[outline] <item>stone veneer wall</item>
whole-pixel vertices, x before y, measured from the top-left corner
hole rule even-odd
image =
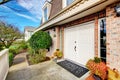
[[[117,18],[116,13],[114,9],[114,8],[116,4],[113,4],[109,6],[106,8],[106,23],[107,27],[106,25],[107,31],[107,64],[111,69],[115,68],[120,71],[120,17],[118,17]]]

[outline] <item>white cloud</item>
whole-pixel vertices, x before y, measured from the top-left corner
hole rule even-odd
[[[17,0],[18,3],[23,7],[28,10],[30,10],[28,11],[36,17],[36,18],[40,20],[42,15],[42,9],[41,9],[43,5],[44,0]]]
[[[38,22],[38,20],[27,15],[23,14],[15,13],[17,15],[23,17],[27,19],[29,19],[35,22]]]
[[[15,14],[19,16],[23,17],[27,19],[29,19],[35,22],[38,22],[39,20],[28,15],[22,14],[18,12],[16,12],[10,8],[6,6],[2,5],[0,6],[2,7],[13,12]]]

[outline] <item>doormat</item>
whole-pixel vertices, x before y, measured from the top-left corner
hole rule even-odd
[[[88,69],[87,69],[76,64],[67,60],[62,61],[57,63],[59,65],[70,72],[74,75],[80,78],[81,77],[86,73],[88,72]]]

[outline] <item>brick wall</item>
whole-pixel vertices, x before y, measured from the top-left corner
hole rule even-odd
[[[98,56],[98,19],[101,18],[105,17],[106,16],[106,12],[107,11],[103,10],[102,11],[89,15],[79,19],[72,21],[68,23],[66,23],[60,26],[64,28],[67,27],[69,27],[80,24],[94,20],[95,22],[94,21],[95,25],[95,31],[94,29],[95,33],[94,36],[95,34],[95,46],[94,44],[95,48],[95,56]],[[63,48],[64,46],[64,37],[63,40],[62,39],[63,43]],[[64,36],[64,34],[62,35]],[[63,31],[63,33],[64,33],[64,32]]]
[[[101,18],[105,17],[107,15],[105,14],[106,12],[107,11],[103,10],[102,11],[92,14],[89,15],[78,19],[70,22],[68,23],[66,23],[60,26],[64,27],[68,27],[80,24],[94,20],[95,20],[96,17]]]
[[[95,38],[95,42],[93,43],[95,43],[94,47],[95,45],[95,55],[97,58],[98,54],[98,17],[96,15],[95,20],[95,27],[94,32],[95,30],[94,34]]]
[[[106,25],[107,31],[107,64],[110,68],[114,69],[112,68],[115,68],[120,71],[120,17],[118,17],[117,18],[116,13],[114,9],[115,4],[113,4],[109,6],[106,8],[106,23],[107,27]]]

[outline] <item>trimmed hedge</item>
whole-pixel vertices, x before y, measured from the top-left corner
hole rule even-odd
[[[29,41],[31,47],[37,51],[37,50],[41,49],[45,49],[49,48],[52,44],[52,39],[50,35],[46,32],[42,31],[39,31],[37,32],[31,36],[30,40]]]

